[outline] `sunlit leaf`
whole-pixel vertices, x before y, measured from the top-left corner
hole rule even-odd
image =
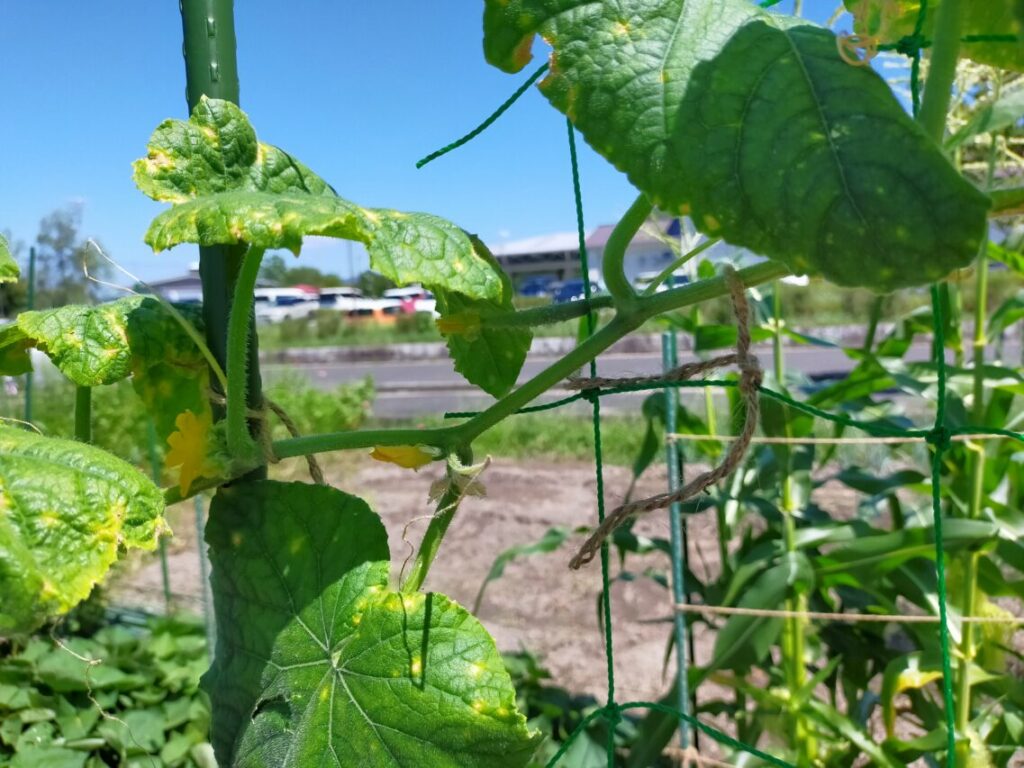
[[[51,617],[60,615],[85,598],[118,557],[122,548],[153,549],[166,526],[162,519],[163,499],[159,489],[134,467],[97,448],[76,442],[44,437],[25,430],[0,426],[0,595],[0,634],[29,632]]]
[[[412,767],[517,768],[527,763],[539,737],[530,733],[515,704],[515,693],[493,640],[468,612],[441,594],[399,594],[388,589],[389,553],[384,525],[362,500],[327,487],[264,481],[221,488],[212,505],[208,529],[218,626],[216,659],[204,681],[216,713],[212,738],[221,766],[296,768],[319,765]]]
[[[984,233],[987,199],[956,173],[938,148],[908,115],[883,80],[869,67],[850,66],[839,55],[835,35],[806,21],[764,11],[748,0],[626,0],[612,4],[581,0],[487,0],[485,14],[485,52],[490,63],[512,73],[529,62],[533,35],[539,34],[553,46],[549,74],[539,87],[556,108],[568,115],[590,143],[664,210],[689,214],[701,231],[783,262],[797,272],[820,273],[837,284],[887,289],[930,282],[972,261]]]
[[[364,208],[337,196],[327,183],[281,149],[258,142],[246,115],[233,103],[203,97],[188,121],[168,120],[161,124],[150,139],[147,157],[134,163],[134,177],[138,188],[153,199],[174,203],[173,207],[156,217],[146,235],[146,241],[157,252],[185,242],[209,246],[247,243],[264,248],[287,248],[299,253],[304,236],[319,235],[363,242],[369,252],[371,268],[400,284],[421,283],[433,289],[444,288],[477,299],[502,299],[501,271],[476,251],[470,236],[448,221],[428,214]]]

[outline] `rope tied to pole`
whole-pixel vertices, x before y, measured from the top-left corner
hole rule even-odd
[[[652,379],[683,380],[726,365],[736,365],[740,372],[738,387],[745,405],[745,416],[742,430],[727,452],[721,464],[711,470],[702,473],[679,489],[622,505],[611,512],[584,543],[570,562],[570,568],[576,570],[593,560],[610,534],[630,518],[662,509],[695,496],[734,472],[743,460],[756,430],[759,414],[759,390],[764,376],[757,357],[751,354],[750,313],[743,282],[731,267],[724,275],[729,287],[733,310],[737,324],[737,343],[736,352],[706,361],[686,364],[666,374],[660,374]],[[571,384],[575,388],[586,391],[608,386],[612,379],[575,379]],[[630,385],[650,379],[629,379]],[[614,380],[614,385],[621,385],[622,380]]]

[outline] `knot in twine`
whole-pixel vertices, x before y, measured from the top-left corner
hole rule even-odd
[[[609,536],[628,519],[682,502],[701,493],[709,487],[732,473],[742,462],[755,431],[759,415],[759,391],[764,375],[756,357],[750,353],[749,307],[745,293],[745,287],[737,272],[729,267],[725,273],[737,326],[737,341],[736,352],[711,359],[682,365],[660,376],[615,379],[595,378],[570,380],[568,387],[594,393],[605,386],[625,386],[655,382],[687,380],[727,365],[736,365],[740,373],[738,388],[746,407],[743,427],[719,466],[701,474],[679,489],[622,505],[612,511],[584,543],[570,562],[570,567],[575,570],[593,560]]]
[[[952,434],[945,426],[937,426],[926,434],[925,439],[927,443],[934,446],[937,451],[942,452],[950,448],[952,441]]]
[[[927,41],[923,35],[915,33],[901,38],[895,43],[894,51],[909,57],[913,57],[919,53],[921,49],[927,45]]]

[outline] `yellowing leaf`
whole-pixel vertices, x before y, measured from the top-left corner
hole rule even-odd
[[[200,477],[215,477],[220,474],[221,465],[210,456],[212,421],[208,413],[200,417],[188,410],[178,415],[175,421],[177,430],[166,439],[170,447],[165,460],[167,468],[180,467],[179,488],[183,494],[187,494],[195,480]]]
[[[379,461],[392,463],[404,468],[408,468],[417,470],[439,457],[435,455],[436,452],[424,446],[376,446],[371,452],[371,457]]]
[[[30,632],[49,618],[66,612],[89,594],[125,548],[153,549],[167,526],[162,518],[163,498],[158,488],[136,468],[97,448],[79,442],[44,437],[22,429],[0,426],[0,635]]]

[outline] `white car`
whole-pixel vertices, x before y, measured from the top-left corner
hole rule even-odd
[[[321,305],[317,296],[301,289],[295,288],[257,288],[254,293],[254,309],[257,322],[277,323],[287,319],[299,319],[308,317]]]
[[[342,312],[349,312],[366,305],[367,301],[373,301],[365,298],[361,290],[348,286],[321,288],[319,298],[319,309],[336,310]]]

